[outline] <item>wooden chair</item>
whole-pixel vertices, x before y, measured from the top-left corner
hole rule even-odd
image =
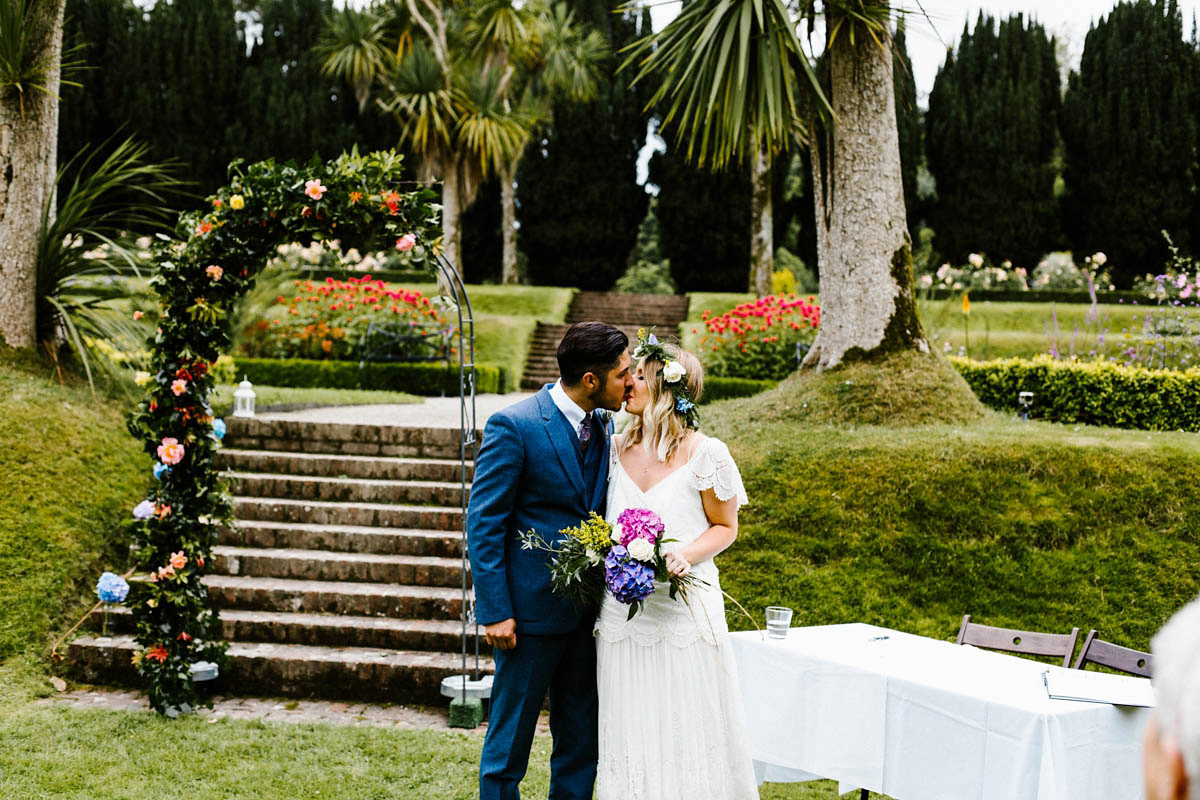
[[[1089,662],[1134,675],[1148,678],[1152,678],[1152,655],[1148,653],[1117,645],[1097,638],[1097,632],[1094,628],[1087,635],[1080,654],[1074,666],[1075,669],[1084,669]]]
[[[968,644],[983,648],[1030,655],[1063,658],[1062,666],[1068,667],[1077,641],[1079,629],[1074,627],[1069,634],[1053,634],[995,627],[970,622],[970,615],[964,615],[961,624],[956,643],[961,645]]]

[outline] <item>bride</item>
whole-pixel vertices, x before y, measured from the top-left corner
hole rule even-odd
[[[662,545],[668,571],[679,576],[690,574],[708,584],[690,586],[686,598],[669,599],[667,585],[658,583],[639,614],[627,622],[628,607],[606,593],[596,625],[599,720],[598,800],[689,800],[704,798],[735,800],[758,797],[747,741],[744,718],[714,557],[736,539],[738,508],[747,501],[740,475],[724,443],[698,433],[696,403],[702,391],[702,370],[695,356],[651,337],[639,341],[634,387],[624,408],[633,418],[624,435],[613,439],[606,516],[616,530],[618,516],[627,508],[648,508],[658,514],[667,526],[663,538],[678,541]]]

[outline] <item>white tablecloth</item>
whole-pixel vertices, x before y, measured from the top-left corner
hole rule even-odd
[[[829,778],[839,781],[839,793],[861,787],[902,800],[1135,800],[1142,798],[1141,731],[1149,709],[1049,699],[1041,676],[1047,664],[862,624],[793,628],[785,640],[768,639],[756,631],[732,634],[755,768],[760,780],[789,781]]]

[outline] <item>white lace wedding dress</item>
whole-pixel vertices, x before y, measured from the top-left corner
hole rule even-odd
[[[758,797],[748,746],[744,715],[715,564],[710,560],[693,565],[692,574],[710,585],[689,589],[688,600],[668,598],[668,584],[657,584],[639,614],[627,622],[628,607],[606,594],[596,624],[599,709],[599,757],[596,800],[741,800]],[[616,528],[618,515],[627,508],[648,508],[659,514],[666,526],[664,537],[679,540],[663,546],[664,552],[687,545],[710,527],[702,506],[701,491],[712,488],[721,501],[737,496],[738,506],[747,502],[742,480],[725,444],[711,437],[698,445],[690,460],[644,493],[625,472],[613,453],[610,468],[606,519]]]

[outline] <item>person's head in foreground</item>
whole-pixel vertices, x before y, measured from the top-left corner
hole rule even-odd
[[[703,371],[700,363],[694,355],[671,343],[661,343],[651,334],[639,340],[633,390],[624,409],[633,416],[625,442],[626,449],[640,443],[661,461],[669,462],[690,429],[698,428],[698,412],[696,408],[703,390]]]
[[[1154,683],[1157,704],[1146,727],[1144,739],[1144,766],[1147,800],[1187,800],[1194,797],[1200,799],[1200,790],[1193,791],[1193,787],[1200,787],[1200,597],[1173,615],[1152,640]]]
[[[617,328],[602,322],[584,322],[571,325],[557,348],[557,359],[563,386],[587,413],[598,408],[613,411],[619,410],[632,389],[633,383],[627,335]]]

